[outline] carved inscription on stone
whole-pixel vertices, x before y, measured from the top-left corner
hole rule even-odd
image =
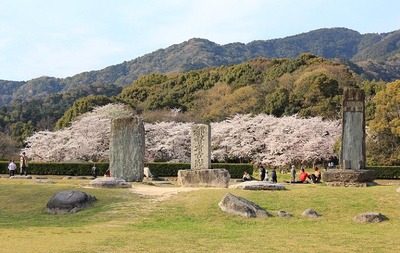
[[[191,147],[191,169],[211,169],[211,129],[209,125],[202,125],[201,124],[192,126]]]
[[[356,101],[352,100],[354,101],[344,101],[343,104],[343,111],[348,112],[363,112],[363,102],[361,101]]]
[[[127,118],[117,118],[112,120],[111,125],[110,154],[110,168],[111,176],[114,177],[123,179],[128,182],[139,181],[143,181],[145,143],[145,132],[143,123],[139,117],[129,117]]]
[[[357,170],[365,168],[365,114],[364,95],[363,91],[355,88],[349,88],[344,91],[344,94],[342,104],[342,131],[341,154],[340,156],[341,160],[341,165],[343,169],[350,169]]]

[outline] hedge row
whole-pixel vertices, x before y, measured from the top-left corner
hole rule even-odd
[[[377,178],[380,179],[400,179],[400,166],[368,166],[367,169],[374,170],[377,172]]]
[[[41,163],[35,162],[28,163],[27,174],[42,175],[61,175],[80,176],[91,175],[91,168],[93,167],[93,163],[57,163],[47,162]],[[109,165],[108,163],[96,163],[96,166],[99,170],[99,175],[103,175],[107,169]],[[8,174],[8,162],[0,162],[1,167],[0,172],[2,174]],[[19,172],[19,163],[16,163],[17,167],[16,174],[20,173]]]
[[[58,175],[81,176],[91,175],[91,168],[93,167],[93,163],[54,163],[48,162],[42,163],[30,162],[27,171],[29,174],[42,175]],[[145,163],[145,166],[150,168],[151,173],[155,176],[162,177],[176,177],[179,170],[183,170],[190,169],[190,163]],[[227,169],[230,173],[232,178],[241,178],[245,170],[250,174],[253,174],[253,167],[249,164],[239,164],[217,163],[212,163],[212,169],[221,168]],[[99,175],[104,175],[109,166],[109,163],[96,163],[96,166],[99,170]],[[8,174],[8,162],[0,162],[0,174]],[[17,168],[16,174],[19,174],[19,164],[16,162]]]
[[[190,169],[190,163],[145,163],[145,166],[149,167],[150,171],[154,176],[163,177],[176,177],[178,173],[178,170],[183,170]],[[212,169],[218,169],[220,168],[228,170],[232,178],[242,178],[244,170],[251,174],[253,173],[253,166],[249,164],[240,164],[218,163],[212,163],[211,165]]]

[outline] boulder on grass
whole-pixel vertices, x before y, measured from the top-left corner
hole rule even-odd
[[[237,196],[234,195],[230,193],[227,193],[224,197],[219,203],[219,207],[220,207],[222,211],[235,215],[237,215],[248,218],[261,217],[263,217],[262,218],[271,216],[267,211],[254,203],[244,198]]]
[[[63,191],[56,194],[49,200],[46,206],[46,211],[51,214],[60,214],[75,213],[80,210],[89,206],[92,202],[97,199],[93,196],[89,195],[84,192],[73,190],[66,190],[68,191]]]
[[[302,214],[304,216],[308,218],[318,218],[320,216],[316,211],[311,208],[309,208],[305,210]]]
[[[132,188],[132,186],[128,181],[127,183],[124,179],[113,177],[105,177],[101,178],[97,178],[85,184],[81,184],[82,187],[91,188]]]
[[[384,216],[380,213],[374,212],[363,212],[365,213],[361,213],[354,217],[353,219],[355,222],[368,223],[372,223],[381,222],[384,220]]]

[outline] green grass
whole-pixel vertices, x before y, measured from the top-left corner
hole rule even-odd
[[[54,180],[56,184],[38,184],[33,180],[13,180],[6,178],[0,178],[0,229],[1,233],[0,252],[66,252],[71,253],[86,252],[250,252],[400,252],[399,230],[400,226],[400,193],[395,192],[400,185],[382,185],[364,188],[338,188],[321,185],[288,185],[286,191],[249,191],[234,189],[205,189],[180,193],[165,201],[155,202],[153,198],[140,196],[127,189],[83,189],[79,185],[87,181],[71,180]],[[99,200],[89,208],[71,215],[50,215],[45,212],[45,204],[56,192],[69,189],[78,189],[94,196]],[[274,216],[269,218],[246,218],[230,215],[221,211],[217,205],[227,192],[247,198],[264,208]],[[363,224],[352,221],[356,214],[367,211],[380,212],[388,218],[384,222],[372,224]],[[322,217],[315,219],[308,219],[300,215],[307,208],[314,208]],[[293,214],[292,218],[276,217],[277,210],[284,210]]]

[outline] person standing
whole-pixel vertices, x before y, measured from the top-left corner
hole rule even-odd
[[[16,168],[17,167],[15,163],[14,164],[14,160],[10,160],[10,163],[8,165],[9,175],[10,177],[14,176]]]
[[[260,173],[261,181],[264,181],[266,173],[266,171],[264,167],[262,165],[260,168]]]
[[[27,175],[27,168],[28,166],[26,153],[25,152],[22,152],[21,156],[20,154],[20,175],[24,175],[23,174]]]
[[[97,178],[98,173],[98,169],[95,164],[94,164],[92,168],[92,176],[95,178]]]
[[[296,172],[295,165],[292,165],[291,168],[291,172],[290,170],[291,174],[291,181],[294,182],[296,181]]]
[[[272,184],[273,183],[277,183],[277,177],[276,168],[274,167],[271,173]]]

